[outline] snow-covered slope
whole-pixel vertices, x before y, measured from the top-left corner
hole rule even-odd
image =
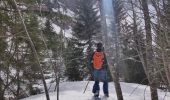
[[[83,91],[87,82],[85,81],[83,82],[64,82],[60,84],[60,100],[93,100],[93,95],[91,91],[94,81],[93,83],[92,80],[89,84],[87,89],[85,93],[83,95]],[[124,100],[150,100],[150,94],[149,87],[144,85],[140,85],[131,83],[123,83],[122,81],[121,85],[123,92]],[[101,100],[117,100],[116,94],[113,81],[110,83],[109,84],[109,88],[110,96],[111,97],[107,98],[103,96],[103,92],[101,91],[100,92],[100,96]],[[170,100],[170,92],[166,93],[160,90],[158,90],[159,94],[159,100]],[[46,94],[41,94],[39,95],[32,96],[21,100],[46,100],[45,95]],[[57,100],[56,92],[51,92],[50,93],[50,99],[53,100]],[[102,83],[100,83],[100,86],[102,91]],[[51,91],[54,89],[52,85]],[[138,87],[136,90],[135,88],[138,86]],[[132,91],[135,90],[134,92]],[[146,88],[146,92],[145,90]]]

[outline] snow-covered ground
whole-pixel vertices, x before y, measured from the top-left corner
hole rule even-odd
[[[60,84],[60,100],[94,100],[93,97],[93,95],[91,91],[92,87],[94,82],[92,80],[89,84],[85,93],[83,95],[83,92],[87,82],[85,81],[81,81],[83,82],[64,82]],[[124,100],[151,100],[150,97],[150,90],[148,86],[135,84],[131,83],[123,83],[122,81],[121,85],[123,93]],[[101,100],[117,100],[116,94],[113,81],[109,83],[109,87],[110,97],[108,98],[104,97],[102,89],[102,83],[100,83],[100,88],[101,88],[100,92],[100,96]],[[159,98],[159,100],[170,100],[170,94],[169,92],[167,93],[160,90],[158,90]],[[39,95],[32,96],[21,100],[46,100],[45,95],[46,94],[41,94]],[[50,99],[53,100],[58,100],[56,99],[57,97],[56,92],[52,92],[54,89],[54,85],[52,85],[50,91]],[[134,88],[139,87],[136,89]]]

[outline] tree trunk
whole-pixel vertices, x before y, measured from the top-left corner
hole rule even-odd
[[[60,74],[59,70],[60,72],[59,67],[60,63],[59,65],[56,61],[55,63],[55,70],[54,68],[55,72],[55,76],[56,80],[55,78],[56,84],[55,89],[57,92],[57,100],[59,100],[59,91],[60,87],[59,89],[60,81]],[[61,59],[60,62],[61,64]]]
[[[60,78],[58,74],[57,81],[57,100],[59,100],[59,88]]]
[[[48,91],[46,82],[44,76],[42,69],[41,70],[41,75],[44,87],[45,91],[46,99],[49,100],[50,100],[49,93]]]
[[[115,64],[116,62],[115,67],[114,71],[115,69],[114,76],[114,81],[117,95],[118,99],[119,100],[123,100],[123,97],[121,88],[119,80],[119,72],[118,68],[120,67],[119,64],[120,57],[119,52],[120,54],[119,48],[118,39],[119,35],[118,37],[118,30],[115,34],[115,41],[114,41],[116,49],[115,47],[116,51]],[[115,26],[116,28],[116,25]]]
[[[5,94],[0,92],[0,100],[5,100],[4,95]]]
[[[28,32],[27,27],[22,16],[20,9],[18,7],[16,0],[13,0],[14,3],[16,8],[17,8],[18,13],[20,17],[22,23],[24,27],[24,32],[25,30],[27,37],[28,35],[28,39],[30,43],[33,53],[37,61],[37,64],[40,69],[41,76],[45,91],[46,97],[47,100],[50,100],[49,93],[47,87],[47,86],[44,75],[43,69],[40,63],[40,61],[37,51],[33,42],[31,38],[29,33]]]
[[[17,86],[16,99],[19,100],[20,96],[20,78],[19,74],[20,72],[18,67],[17,70]]]
[[[119,74],[118,76],[116,72],[114,75],[115,76],[115,80],[114,81],[117,95],[118,100],[123,100],[123,97],[121,88],[120,84],[119,79],[118,80]]]
[[[120,56],[119,39],[120,33],[119,35],[120,29],[119,31],[120,27],[121,26],[117,26],[121,23],[118,21],[118,18],[121,17],[117,15],[118,13],[116,15],[116,12],[118,12],[116,8],[116,2],[117,2],[116,0],[112,0],[113,6],[113,20],[115,20],[111,23],[113,24],[112,26],[113,30],[112,32],[114,33],[112,37],[113,39],[113,41],[112,41],[115,46],[115,54],[116,52],[114,59],[115,57],[115,65],[113,62],[112,64],[114,67],[113,66],[114,70],[114,74],[113,72],[114,78],[115,87],[116,91],[118,100],[123,100],[123,96],[119,80],[120,75],[119,77],[119,69],[117,68],[120,68],[119,64]],[[112,61],[114,60],[112,59],[111,59]]]
[[[3,84],[3,81],[0,76],[0,100],[5,100],[4,96],[3,87],[2,88]],[[0,73],[1,73],[1,72],[0,71]]]
[[[155,67],[154,58],[154,54],[152,46],[152,39],[151,26],[151,22],[149,12],[147,0],[141,0],[144,16],[145,25],[146,35],[146,68],[147,66],[146,70],[149,72],[147,74],[150,85],[151,95],[151,99],[154,100],[158,100],[157,87],[157,85],[156,76],[154,72],[155,72],[155,68],[153,67]]]
[[[109,64],[109,69],[115,84],[115,87],[117,95],[118,100],[123,100],[123,97],[121,87],[119,81],[119,77],[118,68],[117,70],[118,66],[118,58],[119,60],[118,55],[118,40],[117,42],[118,37],[114,38],[114,35],[113,38],[112,37],[111,41],[109,41],[108,30],[107,31],[108,27],[106,22],[106,18],[104,10],[103,1],[104,0],[99,0],[100,6],[101,17],[102,21],[101,22],[102,26],[102,30],[103,34],[102,40],[105,45],[105,48],[107,57]],[[113,53],[112,51],[114,51],[113,48],[110,48],[110,45],[115,45],[116,53],[115,51],[116,55],[114,58],[116,58],[116,62],[114,62],[112,58],[114,54]],[[113,19],[116,20],[114,19],[115,17],[114,13],[112,16],[114,16]],[[117,36],[117,32],[118,31],[114,32]],[[112,27],[116,30],[118,28]],[[114,63],[116,63],[116,67],[115,68]],[[115,27],[116,25],[116,23],[112,23],[114,24]],[[109,8],[112,9],[114,8]],[[113,44],[114,43],[116,44]]]
[[[170,17],[166,16],[166,13],[168,16],[168,12],[166,12],[167,9],[165,5],[166,5],[164,1],[165,0],[162,0],[163,4],[163,10],[160,4],[161,1],[157,0],[151,0],[152,4],[156,11],[157,18],[157,22],[155,26],[156,36],[157,42],[156,40],[157,45],[161,48],[157,50],[157,53],[162,60],[164,71],[162,72],[163,71],[159,71],[159,72],[161,76],[161,78],[165,85],[166,85],[168,86],[166,87],[170,87],[170,72],[169,67],[170,69],[168,62],[169,62],[169,58],[167,50],[166,50],[169,44],[168,40],[169,42],[167,35],[166,37],[166,33],[168,33],[168,31],[167,31],[169,27],[167,23],[168,21],[168,19],[165,19]],[[164,11],[165,15],[163,13]],[[166,78],[165,76],[166,74]],[[169,88],[168,89],[170,90]]]
[[[117,99],[119,100],[123,100],[123,97],[121,88],[119,80],[119,74],[114,66],[110,65],[110,69],[114,83],[115,83],[115,88],[117,96]],[[112,68],[113,70],[114,71],[111,70]]]
[[[103,43],[107,43],[107,37],[105,36],[107,32],[107,28],[105,15],[104,12],[105,14],[104,10],[103,5],[104,7],[103,2],[103,0],[99,0],[99,5],[100,11],[101,15],[100,13],[101,21],[101,29],[102,35],[101,33],[100,39],[101,39]]]

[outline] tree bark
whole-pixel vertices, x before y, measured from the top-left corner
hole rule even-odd
[[[3,80],[1,79],[1,75],[0,77],[0,100],[5,100],[4,96],[3,87],[2,89],[3,84]],[[1,74],[1,70],[0,72]]]
[[[119,100],[123,100],[123,96],[120,83],[119,80],[119,74],[116,70],[116,68],[113,69],[116,71],[111,72],[113,79],[113,80],[115,84],[115,88],[117,96],[117,99]],[[115,66],[110,66],[113,68]],[[117,66],[116,65],[116,67],[117,67]],[[110,67],[110,69],[111,69],[111,68]]]
[[[113,33],[117,34],[116,35],[116,37],[115,39],[113,35],[113,39],[112,37],[111,41],[109,41],[108,30],[107,31],[108,27],[106,22],[106,18],[104,10],[103,1],[104,0],[99,0],[100,6],[101,17],[102,21],[101,19],[102,29],[101,27],[103,34],[102,40],[105,45],[106,53],[107,58],[109,63],[109,69],[115,84],[115,87],[117,95],[118,100],[123,100],[123,97],[121,88],[119,80],[119,76],[118,69],[117,69],[119,64],[118,63],[119,56],[118,53],[118,43],[117,38],[118,40],[117,33],[118,35],[117,31]],[[113,48],[110,48],[110,45],[115,45],[116,52],[115,50],[115,53],[117,55],[113,58],[117,58],[115,59],[115,63],[112,58],[114,54],[113,53],[112,51],[114,51]],[[113,13],[113,19],[115,20],[115,16]],[[114,20],[114,26],[116,26],[116,24]],[[116,31],[117,29],[117,28],[113,27],[114,28],[115,28]],[[114,66],[114,62],[115,64],[117,66]],[[109,8],[112,9],[114,8]]]
[[[101,21],[101,29],[102,35],[101,33],[100,39],[101,39],[103,43],[107,43],[107,37],[105,36],[107,33],[107,28],[105,15],[104,12],[105,14],[103,6],[103,0],[98,0],[99,4],[100,11],[101,15],[100,13]]]
[[[24,27],[24,29],[26,33],[26,34],[28,37],[30,44],[32,48],[33,53],[37,61],[37,65],[39,66],[41,76],[45,91],[46,97],[47,100],[50,100],[49,91],[48,93],[47,85],[45,80],[44,73],[42,66],[41,66],[39,57],[37,51],[33,42],[31,38],[29,33],[28,32],[26,25],[22,16],[21,13],[20,9],[18,7],[16,0],[13,0],[14,3],[20,17],[22,23]]]
[[[147,74],[150,85],[151,95],[151,100],[158,100],[157,87],[157,85],[156,76],[154,72],[155,72],[155,68],[153,67],[155,67],[154,58],[154,54],[152,46],[152,39],[151,26],[151,22],[149,12],[148,5],[147,1],[148,3],[148,0],[141,0],[142,9],[144,14],[145,27],[146,35],[146,68],[147,66],[146,70],[149,72]]]

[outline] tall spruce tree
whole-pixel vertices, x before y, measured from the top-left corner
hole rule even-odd
[[[54,32],[53,30],[52,23],[50,19],[48,19],[45,24],[45,29],[44,27],[43,33],[45,37],[45,41],[46,39],[48,49],[52,51],[52,56],[55,60],[56,59],[61,55],[59,53],[61,52],[59,50],[63,49],[63,45],[62,47],[63,43],[62,40],[63,36],[59,34]]]
[[[2,99],[3,100],[4,94],[5,96],[6,91],[11,92],[11,96],[15,97],[12,99],[18,99],[16,100],[23,98],[25,93],[22,89],[21,84],[25,85],[30,84],[34,81],[30,81],[31,80],[35,80],[34,75],[39,73],[40,68],[37,67],[38,65],[36,61],[36,57],[34,55],[34,51],[31,46],[31,44],[26,34],[27,32],[25,31],[29,31],[28,32],[37,52],[40,61],[43,49],[42,42],[39,36],[40,31],[39,30],[39,25],[37,19],[37,14],[35,13],[31,10],[29,8],[35,5],[37,1],[29,0],[19,1],[17,0],[17,2],[13,1],[6,0],[4,1],[0,1],[2,9],[3,8],[5,8],[0,10],[0,20],[2,23],[1,25],[0,23],[1,30],[0,34],[2,37],[1,33],[2,31],[3,37],[4,35],[3,40],[4,40],[8,43],[2,43],[8,48],[5,48],[4,52],[0,58],[3,57],[3,61],[1,62],[4,69],[5,70],[1,70],[4,74],[5,77],[1,80],[0,84],[3,83],[3,88],[2,86],[3,91],[0,92],[0,100]],[[16,86],[17,87],[11,90],[8,88],[15,84]],[[26,78],[24,74],[27,74],[31,79]],[[16,73],[11,73],[11,69],[16,71]],[[24,7],[28,8],[23,11],[22,7]],[[23,20],[26,27],[26,29],[24,26],[22,22]],[[30,80],[28,81],[30,82],[22,82],[26,80]],[[18,8],[21,12],[17,11],[17,6]],[[22,17],[21,19],[20,15],[21,13]],[[3,13],[1,17],[1,12]],[[2,27],[1,27],[2,24],[4,26]],[[16,93],[14,92],[12,91],[16,91]],[[3,45],[0,46],[1,48]]]
[[[66,68],[73,68],[68,70],[67,71],[67,73],[75,73],[75,71],[82,71],[85,67],[86,69],[88,56],[93,50],[92,51],[93,40],[94,42],[93,38],[96,34],[100,32],[100,21],[97,8],[96,9],[94,5],[97,3],[93,0],[80,0],[78,3],[77,7],[77,11],[75,21],[73,28],[73,39],[71,39],[71,40],[73,44],[69,46],[73,46],[74,48],[75,49],[69,51],[72,52],[70,56],[72,58],[67,58],[71,61],[73,61],[68,65],[70,66],[66,65]],[[82,77],[87,73],[83,73],[81,77]],[[76,68],[76,70],[74,71],[71,70]],[[72,59],[76,59],[74,60],[70,60]],[[68,71],[72,71],[72,72],[68,72]],[[72,75],[70,74],[69,74],[67,75]],[[68,67],[71,66],[73,67]],[[75,67],[77,66],[77,68]]]
[[[70,39],[69,41],[68,39],[68,44],[66,50],[65,48],[64,58],[66,67],[65,74],[68,78],[68,80],[73,81],[83,80],[82,79],[83,75],[82,72],[83,74],[82,69],[84,68],[81,68],[85,66],[84,65],[82,62],[84,62],[83,59],[84,61],[83,54],[83,48],[80,47],[79,49],[77,42],[78,44],[78,41],[74,39]]]
[[[26,45],[25,48],[23,45],[23,48],[27,49],[25,50],[26,54],[25,52],[26,58],[24,59],[26,59],[25,63],[23,70],[23,76],[24,80],[27,80],[28,81],[26,85],[28,86],[29,91],[30,95],[35,95],[37,91],[33,90],[33,84],[37,82],[37,81],[41,79],[41,77],[39,73],[40,73],[39,70],[40,70],[37,64],[35,56],[33,55],[33,51],[30,44],[28,40],[23,39],[22,42],[23,43],[27,44]],[[25,22],[27,26],[27,30],[28,30],[31,37],[33,41],[40,59],[42,60],[43,56],[44,58],[44,53],[43,53],[45,48],[44,47],[43,41],[40,38],[40,34],[39,23],[36,15],[30,14],[28,18],[25,21]],[[21,43],[21,38],[20,41]]]
[[[94,5],[97,3],[93,0],[80,0],[79,3],[79,7],[78,5],[77,10],[78,8],[77,13],[75,25],[73,28],[74,33],[73,34],[75,37],[81,41],[85,41],[85,43],[83,44],[87,45],[88,49],[91,50],[93,39],[93,38],[96,34],[100,32],[100,26],[101,28],[100,21],[98,13],[99,12],[97,8]]]

